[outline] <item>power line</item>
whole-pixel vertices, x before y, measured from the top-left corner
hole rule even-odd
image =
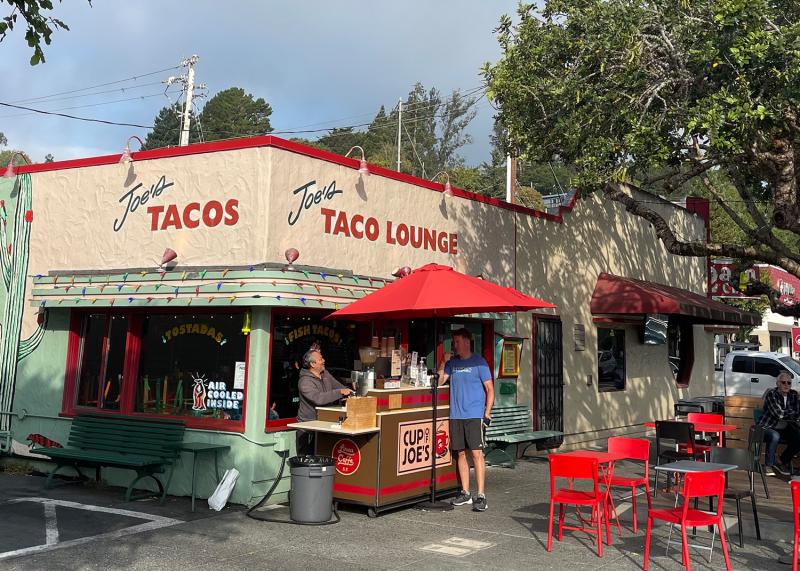
[[[60,97],[39,101],[37,102],[40,104],[48,104],[53,102],[76,99],[87,97],[90,97],[112,93],[122,92],[122,93],[146,87],[164,84],[161,82],[151,82],[149,83],[141,84],[101,91],[76,95],[72,95],[64,97]],[[21,103],[17,101],[12,101],[12,103]]]
[[[95,107],[118,103],[151,98],[156,97],[161,97],[165,96],[165,92],[159,92],[153,94],[143,95],[127,98],[107,101],[75,106],[66,107],[49,110],[50,111],[60,111],[85,108]],[[0,116],[0,119],[7,118],[11,118],[35,115],[35,112],[28,112],[16,114]]]
[[[71,94],[116,84],[132,81],[136,81],[141,78],[147,77],[163,73],[180,67],[180,65],[176,66],[173,66],[147,73],[133,76],[124,79],[98,84],[92,86],[66,91],[59,92],[48,95],[18,100],[10,102],[15,104],[35,102],[57,96]]]

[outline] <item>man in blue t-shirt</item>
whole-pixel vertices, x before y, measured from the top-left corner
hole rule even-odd
[[[455,356],[446,361],[440,374],[439,385],[450,382],[450,432],[451,446],[457,455],[457,466],[461,489],[457,497],[452,500],[454,505],[473,504],[473,511],[486,511],[487,505],[484,489],[485,476],[484,443],[484,425],[490,422],[494,396],[492,375],[486,359],[471,352],[472,335],[467,329],[461,328],[453,333],[452,345]],[[466,454],[467,449],[471,452],[478,494],[473,498],[470,493],[469,467]]]

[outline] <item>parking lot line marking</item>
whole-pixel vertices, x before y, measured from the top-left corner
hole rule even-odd
[[[57,507],[53,504],[48,502],[43,504],[45,518],[46,532],[46,545],[54,545],[59,543],[59,534],[55,508]]]
[[[100,540],[115,539],[178,524],[185,522],[176,519],[129,510],[84,504],[62,500],[57,500],[48,498],[35,497],[31,498],[16,498],[2,503],[6,504],[30,502],[43,504],[46,518],[46,544],[34,546],[0,553],[0,561],[26,555],[35,554],[63,548],[81,545]],[[58,543],[58,533],[55,512],[56,506],[64,507],[94,512],[111,514],[146,520],[145,523],[101,534],[79,538]],[[52,510],[52,518],[49,517],[50,510]],[[51,544],[51,540],[56,542]]]
[[[492,543],[484,542],[457,537],[452,537],[442,542],[444,543],[470,549],[476,550],[481,549],[485,549],[491,547],[496,544]]]
[[[420,548],[421,550],[428,551],[451,556],[461,557],[473,552],[473,550],[448,545],[434,544],[430,544]]]

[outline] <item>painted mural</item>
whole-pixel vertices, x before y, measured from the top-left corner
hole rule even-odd
[[[4,289],[3,310],[0,334],[0,412],[11,412],[13,403],[16,380],[17,363],[31,353],[41,341],[45,328],[44,318],[32,336],[24,340],[20,340],[25,302],[31,226],[33,221],[32,198],[32,185],[30,175],[26,174],[17,177],[10,198],[16,197],[12,230],[9,236],[8,213],[5,200],[0,200],[0,276]],[[0,433],[10,431],[11,416],[3,413],[0,417]]]

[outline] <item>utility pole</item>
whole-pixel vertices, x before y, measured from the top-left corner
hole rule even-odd
[[[180,76],[171,76],[165,82],[168,86],[176,82],[184,83],[185,101],[181,124],[181,129],[179,141],[179,146],[185,146],[189,144],[192,103],[195,89],[205,89],[206,85],[201,83],[195,86],[195,75],[194,66],[200,58],[196,54],[183,60],[180,65],[188,68],[188,73]]]
[[[506,161],[506,196],[505,200],[509,203],[513,203],[513,197],[514,195],[513,190],[512,167],[512,158],[510,154],[507,154]]]
[[[398,120],[397,143],[397,171],[400,172],[401,168],[401,137],[402,115],[402,98],[400,98],[398,104]]]

